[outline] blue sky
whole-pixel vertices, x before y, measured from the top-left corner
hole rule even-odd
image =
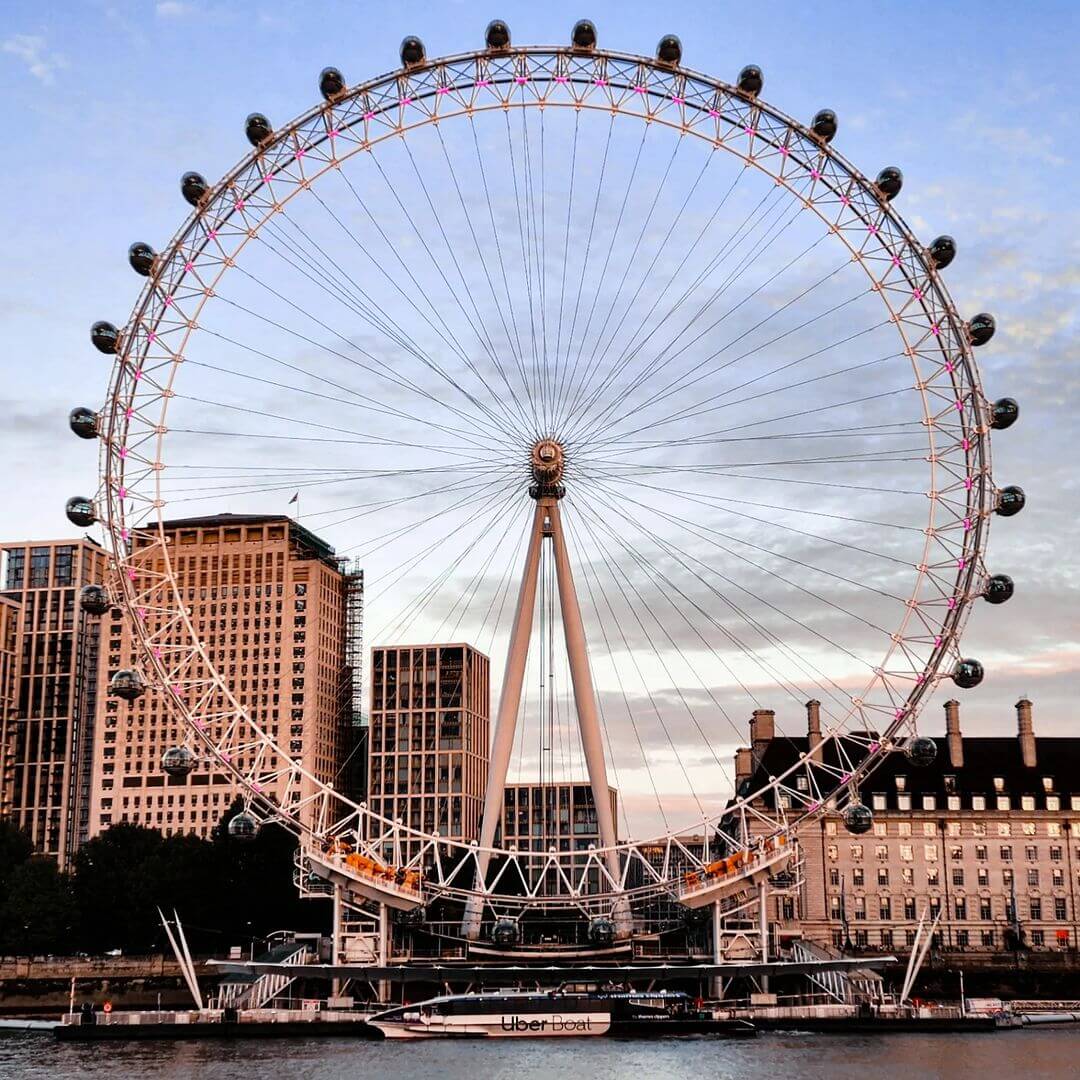
[[[99,402],[108,368],[88,343],[88,326],[99,317],[122,323],[138,289],[124,253],[135,238],[162,245],[185,215],[177,178],[190,167],[216,178],[244,154],[243,119],[256,108],[280,123],[314,103],[319,69],[334,63],[352,83],[396,67],[398,43],[407,32],[421,35],[431,57],[478,47],[488,18],[506,18],[517,42],[562,43],[576,18],[592,17],[606,48],[650,54],[662,33],[680,34],[686,66],[730,80],[751,60],[765,69],[765,98],[795,117],[807,119],[825,105],[840,114],[839,148],[870,174],[893,162],[905,171],[900,211],[926,241],[944,231],[956,237],[961,252],[946,276],[960,312],[993,311],[999,334],[979,355],[989,396],[1015,395],[1023,408],[1021,422],[993,442],[995,479],[1024,486],[1030,503],[1023,516],[993,523],[990,563],[1017,581],[1017,595],[1006,608],[978,607],[965,639],[968,651],[985,659],[990,676],[964,699],[968,730],[1013,730],[1012,704],[1022,692],[1034,698],[1037,731],[1073,731],[1080,664],[1080,568],[1076,551],[1078,350],[1075,344],[1080,277],[1076,47],[1080,42],[1080,10],[1075,3],[910,3],[885,7],[844,3],[667,6],[662,4],[444,4],[136,2],[9,3],[0,16],[0,95],[8,119],[8,158],[0,177],[6,244],[0,271],[0,309],[7,352],[0,395],[6,417],[0,448],[10,464],[2,538],[68,534],[61,506],[69,493],[94,490],[93,455],[67,433],[64,416],[72,404]],[[942,692],[931,707],[929,728],[938,724]]]

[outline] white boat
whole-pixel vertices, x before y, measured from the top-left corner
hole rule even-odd
[[[441,996],[388,1010],[369,1019],[368,1023],[388,1038],[414,1039],[456,1037],[577,1037],[606,1035],[614,1023],[631,1018],[664,1020],[669,1017],[673,1006],[686,999],[683,994],[616,992],[544,991],[505,991]]]

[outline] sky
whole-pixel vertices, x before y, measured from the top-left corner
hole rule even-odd
[[[317,72],[332,63],[353,83],[396,68],[399,41],[408,32],[422,36],[430,57],[479,48],[488,19],[505,18],[517,43],[562,43],[579,16],[595,20],[603,47],[649,55],[664,32],[680,35],[686,67],[729,80],[749,61],[765,70],[765,99],[802,120],[827,105],[840,115],[839,149],[869,174],[893,162],[905,171],[899,211],[926,242],[942,232],[956,236],[960,253],[945,278],[960,312],[993,312],[998,334],[978,355],[988,395],[1017,397],[1021,421],[993,439],[995,480],[1023,485],[1029,502],[1023,515],[993,521],[988,566],[1015,579],[1017,595],[1004,607],[977,604],[963,646],[988,667],[985,682],[962,696],[964,730],[972,734],[1013,732],[1017,697],[1034,700],[1036,733],[1073,734],[1080,665],[1077,453],[1077,316],[1080,293],[1076,45],[1080,42],[1080,11],[1071,3],[911,3],[888,9],[837,4],[764,3],[748,18],[732,5],[701,5],[672,12],[657,4],[534,5],[310,3],[240,5],[163,0],[157,3],[6,3],[0,16],[0,96],[9,119],[9,161],[0,175],[6,242],[0,273],[0,311],[8,350],[0,396],[6,419],[0,445],[10,469],[0,540],[69,535],[62,502],[95,486],[95,455],[68,433],[64,417],[71,405],[100,403],[109,367],[88,342],[88,326],[101,317],[122,324],[141,284],[126,264],[127,245],[142,238],[160,248],[186,215],[176,182],[187,168],[218,178],[247,151],[242,122],[255,109],[280,122],[317,103]],[[450,591],[468,589],[475,571],[479,595],[497,596],[520,552],[520,518],[497,519],[508,530],[493,560],[451,577]],[[660,708],[709,716],[709,687],[646,665],[645,682],[658,681]],[[716,687],[716,668],[701,652],[693,663],[740,727],[750,710],[744,694]],[[388,245],[417,257],[405,217],[387,204]],[[613,718],[619,706],[618,672],[597,661],[597,677]],[[363,524],[351,520],[330,537],[339,548],[363,551]],[[769,700],[789,734],[801,731],[802,717],[791,701]],[[206,439],[191,442],[192,461],[217,459],[221,445]],[[924,727],[938,734],[945,686],[927,708]],[[624,768],[665,748],[645,734],[645,750],[625,753]],[[692,727],[673,719],[675,746],[694,747]],[[306,513],[331,512],[315,489],[304,497]],[[429,167],[438,144],[417,142],[420,167]],[[632,710],[641,719],[653,704],[631,689]],[[465,506],[450,532],[481,524]],[[375,554],[365,565],[373,591],[383,564]],[[429,582],[404,578],[401,604]],[[622,170],[635,152],[629,141],[613,151]],[[296,217],[300,229],[319,240],[316,218]],[[271,510],[284,510],[289,483],[281,481]],[[362,196],[374,205],[376,181],[360,179]],[[737,736],[727,731],[715,744],[728,756]],[[442,626],[455,608],[443,600],[434,625]],[[616,209],[605,200],[600,220],[610,225]],[[536,762],[527,748],[519,751],[526,773]],[[664,786],[681,783],[670,760]],[[636,192],[629,213],[648,212]],[[578,581],[587,613],[587,570]],[[645,157],[656,176],[667,160]],[[388,608],[377,631],[395,628]],[[230,495],[229,509],[255,507]],[[402,178],[408,163],[386,159]],[[460,217],[451,238],[464,243]],[[551,171],[558,172],[553,127]]]

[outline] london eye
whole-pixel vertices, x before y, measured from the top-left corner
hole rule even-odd
[[[941,681],[975,687],[984,669],[960,644],[972,608],[1009,599],[1013,582],[985,560],[990,521],[1023,509],[1023,490],[994,482],[990,434],[1016,421],[1016,401],[985,392],[974,356],[995,334],[991,314],[957,312],[944,282],[959,247],[950,236],[918,238],[901,216],[903,172],[886,162],[864,174],[837,150],[843,122],[827,107],[798,121],[766,103],[763,71],[749,64],[729,83],[685,68],[680,40],[665,35],[651,57],[605,51],[586,20],[559,46],[519,46],[496,20],[479,50],[431,60],[418,37],[403,41],[398,70],[355,84],[334,67],[320,73],[318,103],[288,123],[251,113],[243,158],[218,180],[187,171],[179,185],[187,216],[167,244],[133,243],[128,261],[145,282],[127,319],[94,324],[91,339],[113,362],[103,406],[72,411],[71,430],[100,444],[99,489],[67,503],[72,523],[102,526],[115,571],[109,588],[89,587],[82,603],[93,612],[120,604],[142,653],[140,667],[116,673],[109,692],[128,700],[160,695],[185,732],[161,767],[180,777],[206,759],[241,784],[249,807],[233,828],[248,835],[273,818],[297,832],[308,870],[356,900],[407,912],[453,910],[461,938],[514,941],[514,925],[539,913],[583,920],[598,940],[632,936],[659,903],[690,910],[732,902],[789,864],[799,823],[834,808],[854,834],[873,826],[858,786],[889,753],[932,761],[935,743],[919,734],[919,710]],[[385,815],[299,759],[203,646],[164,523],[221,504],[251,513],[296,496],[304,525],[365,567],[367,641],[469,642],[493,657],[497,698],[483,810],[475,837],[451,837],[440,824]],[[507,844],[498,825],[513,777],[539,784],[575,779],[592,790],[598,841],[585,848]],[[819,710],[822,737],[781,774],[737,785],[730,762],[750,707],[802,708],[808,700]]]

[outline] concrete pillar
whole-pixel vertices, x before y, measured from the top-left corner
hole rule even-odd
[[[820,714],[820,702],[815,699],[811,699],[806,703],[807,717],[808,747],[810,751],[810,755],[813,760],[820,760],[820,752],[816,752],[822,741],[822,736]]]
[[[1018,733],[1023,763],[1026,768],[1035,768],[1037,763],[1036,743],[1033,729],[1032,708],[1032,701],[1022,697],[1016,704],[1018,727]]]
[[[962,768],[964,763],[962,738],[959,717],[959,703],[955,699],[951,699],[945,703],[947,743],[951,767],[958,769]]]

